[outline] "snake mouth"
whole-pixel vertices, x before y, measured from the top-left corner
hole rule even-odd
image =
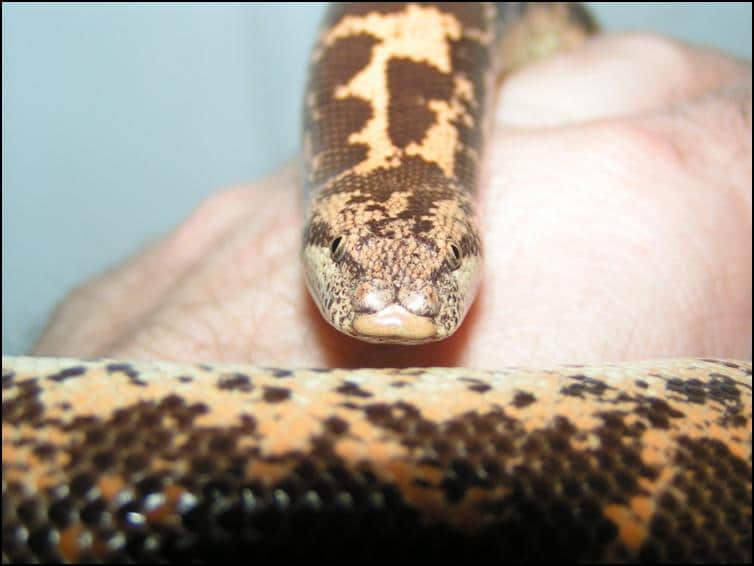
[[[353,322],[353,329],[357,338],[368,341],[375,342],[402,343],[412,343],[426,342],[438,339],[437,332],[437,326],[432,318],[415,314],[398,304],[391,304],[373,313],[365,313],[357,315]]]

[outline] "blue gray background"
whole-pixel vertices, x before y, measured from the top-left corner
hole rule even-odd
[[[309,51],[324,3],[249,4],[38,4],[2,3],[2,352],[17,355],[27,350],[57,301],[76,283],[103,270],[175,226],[205,197],[219,188],[256,179],[284,163],[297,152],[300,101]],[[751,58],[752,3],[591,3],[607,30],[649,29],[694,42],[716,46],[739,56]]]

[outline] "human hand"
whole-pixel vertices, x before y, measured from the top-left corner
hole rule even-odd
[[[60,305],[31,353],[38,355],[242,362],[270,366],[369,366],[460,365],[487,368],[525,364],[611,361],[668,356],[751,357],[751,65],[722,55],[649,35],[597,37],[579,51],[543,62],[508,78],[500,93],[496,127],[489,147],[488,179],[478,197],[485,248],[485,273],[480,295],[458,333],[443,342],[411,347],[363,343],[336,332],[322,319],[306,292],[299,257],[302,216],[294,165],[261,182],[216,193],[166,238],[106,273],[77,287]]]

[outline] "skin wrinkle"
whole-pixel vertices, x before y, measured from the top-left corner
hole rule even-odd
[[[247,246],[248,238],[247,230],[229,232],[219,246],[224,253],[216,255],[213,261],[201,266],[195,273],[195,279],[200,278],[202,282],[198,287],[195,280],[179,283],[171,301],[152,313],[140,325],[155,325],[157,334],[163,326],[160,321],[178,318],[182,327],[187,326],[194,329],[176,341],[199,342],[199,351],[221,351],[229,349],[220,345],[237,340],[235,336],[249,334],[266,318],[265,312],[254,306],[253,294],[249,294],[249,289],[264,288],[264,282],[255,275],[260,268],[266,273],[289,269],[281,259],[285,254],[280,252],[294,243],[293,234],[282,230],[288,220],[272,214],[266,215],[254,214],[255,219],[254,230],[260,230],[275,234],[285,234],[286,238],[275,238],[256,246]],[[286,293],[281,293],[277,300],[263,303],[269,309],[278,309],[287,299]],[[202,324],[196,325],[196,312],[205,313],[206,321]],[[116,346],[112,349],[122,354],[131,355],[131,349]],[[215,269],[215,262],[230,263],[231,269]],[[233,294],[228,294],[228,289],[236,289]],[[290,213],[291,217],[295,216],[295,210]],[[217,344],[213,348],[206,344]],[[120,344],[127,344],[127,339]]]
[[[565,203],[554,203],[550,202],[547,207],[539,208],[535,206],[530,208],[534,210],[545,211],[550,209],[559,210],[563,210]],[[583,150],[584,148],[588,153],[588,146],[586,149],[584,143],[579,142],[575,142],[572,147],[577,147]],[[522,239],[527,242],[533,242],[529,235],[522,234]],[[508,207],[515,207],[515,202],[509,198],[507,202]],[[676,335],[683,336],[683,329],[682,327],[678,329],[680,332]],[[638,295],[633,295],[629,294],[629,296],[633,296],[632,302],[635,301],[635,296],[645,296],[644,294]],[[656,193],[653,193],[651,198],[656,199]],[[632,233],[630,229],[624,233],[630,234]],[[658,238],[659,241],[666,241],[662,238]],[[517,186],[514,184],[510,184],[509,182],[508,186]],[[599,251],[602,248],[598,247],[595,250]],[[638,144],[638,147],[643,147],[642,144]],[[632,206],[629,201],[626,205]],[[616,152],[616,155],[623,153],[621,152]],[[611,126],[611,133],[614,130]],[[511,159],[516,159],[516,157],[511,157]],[[689,225],[688,227],[689,229],[693,226]],[[633,138],[631,142],[633,145]],[[524,156],[523,159],[527,159]],[[674,183],[670,183],[671,186]]]
[[[247,212],[242,205],[248,193],[245,187],[228,190],[209,197],[181,226],[176,232],[137,254],[123,266],[119,266],[74,290],[70,300],[62,302],[53,318],[60,320],[60,332],[43,333],[31,351],[43,352],[50,342],[60,340],[62,335],[83,334],[80,343],[88,348],[86,355],[115,350],[118,344],[137,334],[156,309],[161,307],[165,297],[175,294],[183,280],[192,280],[194,274],[206,260],[206,249],[216,247],[222,239],[233,236],[236,224]],[[107,309],[107,316],[87,318],[83,323],[69,324],[78,314],[77,303],[91,303],[97,297],[108,297],[106,306],[98,301],[96,310]],[[125,310],[121,298],[124,294],[137,296],[141,299]]]
[[[743,84],[723,88],[677,104],[672,107],[670,113],[652,116],[650,124],[666,134],[678,151],[685,164],[694,169],[699,176],[719,183],[730,177],[731,172],[741,171],[742,179],[751,177],[751,120],[745,118],[746,112],[751,113],[751,86]],[[747,223],[751,224],[751,191],[737,193],[744,197],[749,196],[747,205],[739,208],[744,214],[749,211]],[[711,137],[719,142],[701,147],[686,140]],[[719,124],[720,128],[711,131],[704,125],[711,122]]]
[[[187,278],[203,258],[203,250],[215,245],[225,235],[231,233],[234,224],[244,212],[242,207],[227,205],[244,199],[245,192],[243,188],[234,188],[210,197],[187,219],[179,230],[155,244],[150,246],[123,266],[113,268],[104,274],[73,291],[74,301],[91,302],[95,297],[99,297],[98,309],[104,309],[109,313],[99,321],[107,324],[112,334],[118,332],[125,335],[137,330],[149,316],[149,310],[160,304],[162,298],[174,292],[182,278]],[[105,340],[106,330],[98,325],[94,319],[90,319],[89,323],[92,328],[83,328],[88,335],[83,342],[91,345],[90,355],[110,349],[114,346]],[[137,289],[142,301],[130,309],[119,310],[121,295],[132,294]],[[64,320],[69,317],[65,309],[76,311],[72,301],[62,303],[56,316]],[[32,348],[32,352],[44,350],[45,342],[56,338],[43,335]],[[64,331],[80,331],[78,326]],[[149,286],[142,285],[145,280],[151,281]]]
[[[748,170],[749,179],[751,171],[750,123],[738,121],[735,107],[751,107],[751,88],[744,88],[742,97],[734,89],[735,97],[723,97],[724,104],[713,104],[720,100],[719,92],[700,96],[686,103],[675,105],[670,114],[653,116],[647,124],[667,137],[678,150],[679,159],[687,168],[692,167],[702,177],[714,182],[728,171]],[[700,256],[707,266],[707,281],[706,290],[701,290],[693,301],[698,304],[713,297],[730,296],[730,292],[718,291],[720,280],[729,288],[735,279],[730,273],[730,269],[736,269],[736,264],[727,264],[724,269],[729,273],[723,277],[714,267],[714,257],[705,254],[703,245],[689,233],[688,243]],[[750,226],[751,220],[750,205],[723,210],[716,214],[709,214],[699,220],[710,224],[710,229],[724,225],[722,220],[741,213],[744,217],[743,222]],[[689,144],[686,140],[697,138],[701,135],[709,135],[719,138],[725,134],[727,143],[712,144],[711,148],[721,147],[730,150],[723,153],[701,152],[698,144]],[[702,125],[712,121],[723,124],[722,128],[710,131]],[[741,312],[751,312],[751,300],[742,304]],[[699,323],[708,323],[726,315],[722,314],[718,316],[704,318]],[[707,186],[701,186],[697,198],[702,201]],[[740,275],[751,283],[751,269]],[[749,132],[740,135],[741,129]],[[733,114],[733,120],[726,119]],[[742,155],[744,165],[741,169]],[[738,192],[743,195],[748,193]]]

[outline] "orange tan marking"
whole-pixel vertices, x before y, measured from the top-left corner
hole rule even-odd
[[[64,559],[70,563],[74,563],[80,561],[81,549],[82,546],[89,546],[88,542],[91,542],[91,537],[81,524],[74,524],[60,533],[58,544],[60,552]]]
[[[652,479],[641,476],[636,479],[641,489],[624,504],[604,504],[603,513],[616,524],[620,541],[631,551],[638,549],[646,538],[648,524],[656,510],[656,497],[669,489],[680,502],[686,496],[671,485],[678,472],[672,464],[679,436],[692,434],[704,439],[707,428],[734,454],[749,454],[751,438],[736,428],[727,429],[713,423],[725,412],[725,406],[712,400],[703,405],[682,402],[667,390],[667,376],[706,380],[709,373],[729,375],[750,387],[740,387],[741,401],[750,428],[751,410],[750,378],[742,376],[752,366],[739,362],[741,369],[729,370],[711,362],[664,361],[577,368],[507,369],[496,372],[479,372],[467,369],[435,368],[416,370],[331,370],[325,373],[300,370],[291,378],[278,380],[265,370],[237,365],[218,365],[204,370],[168,363],[138,363],[131,366],[145,386],[133,386],[120,373],[108,374],[104,369],[108,362],[14,358],[3,362],[13,366],[21,380],[31,375],[40,376],[46,413],[65,423],[76,417],[90,415],[106,419],[117,410],[144,400],[158,401],[170,395],[179,395],[188,404],[203,402],[210,411],[196,418],[195,427],[221,428],[239,424],[244,414],[253,415],[257,424],[254,435],[244,435],[237,445],[259,451],[260,456],[284,457],[278,462],[249,458],[244,477],[261,481],[271,489],[291,474],[296,461],[289,455],[312,450],[314,439],[324,433],[326,419],[337,418],[348,424],[345,433],[333,439],[332,450],[348,467],[356,469],[367,462],[380,481],[395,484],[405,501],[420,510],[429,522],[442,522],[469,533],[486,521],[478,506],[491,497],[503,497],[506,489],[498,486],[491,491],[471,488],[455,503],[445,501],[441,486],[447,470],[420,464],[421,458],[433,454],[420,447],[409,448],[386,427],[370,421],[361,409],[380,402],[392,407],[392,419],[412,415],[395,403],[418,409],[421,418],[440,427],[465,415],[505,414],[525,430],[513,442],[511,455],[500,462],[507,475],[514,476],[520,466],[542,474],[539,459],[531,463],[522,449],[529,435],[548,430],[556,417],[566,417],[578,431],[573,448],[586,451],[591,468],[599,468],[598,454],[606,448],[592,432],[603,424],[599,412],[605,409],[626,411],[625,424],[644,422],[643,416],[631,413],[632,402],[620,400],[619,395],[652,395],[685,412],[683,417],[673,417],[667,430],[649,426],[635,441],[641,449],[641,461],[659,474]],[[29,451],[13,447],[13,428],[3,424],[4,462],[7,471],[17,465],[44,469],[50,462],[37,462]],[[164,501],[146,513],[148,523],[174,522],[176,506],[185,488],[175,485],[164,488]],[[605,387],[599,398],[564,396],[561,389],[577,382],[568,376],[576,374],[596,380]],[[112,501],[122,489],[134,489],[119,475],[105,475],[97,481],[104,499]],[[245,392],[218,388],[219,377],[237,373],[246,374],[253,389]],[[67,364],[85,365],[85,374],[52,386],[43,376],[54,374]],[[69,557],[92,544],[79,537],[81,531],[66,530],[62,548]],[[188,470],[183,462],[171,462],[157,453],[149,461],[150,470]],[[266,402],[261,398],[266,387],[285,387],[292,393],[284,402]],[[42,484],[23,482],[32,493],[64,480],[61,470]],[[346,396],[336,391],[346,380],[371,396]],[[515,407],[514,398],[523,391],[535,399],[525,406]],[[480,382],[491,386],[483,395],[469,390],[470,384]],[[59,409],[74,400],[84,403],[74,412]],[[398,388],[388,386],[398,375],[405,386]],[[192,375],[191,383],[179,382],[180,375]],[[67,443],[68,435],[60,435],[55,442]],[[647,387],[635,385],[639,377]]]
[[[222,368],[223,373],[244,372],[253,377],[254,390],[249,393],[219,390],[211,373],[196,376],[192,383],[182,384],[174,377],[188,372],[184,367],[168,363],[142,364],[139,378],[147,382],[147,387],[132,387],[121,373],[108,374],[102,369],[104,364],[91,364],[87,374],[44,392],[44,400],[50,417],[64,420],[71,417],[70,413],[56,408],[63,402],[76,403],[76,415],[109,418],[117,409],[143,400],[164,398],[172,394],[180,395],[188,404],[204,402],[211,410],[197,418],[196,425],[212,427],[234,425],[244,413],[255,416],[265,453],[282,453],[305,447],[311,436],[320,432],[322,419],[334,413],[351,421],[353,436],[364,444],[384,434],[362,418],[354,420],[353,414],[336,407],[343,397],[333,392],[347,373],[342,370],[334,370],[327,374],[308,374],[301,370],[299,379],[283,381],[282,385],[291,390],[291,397],[282,403],[266,403],[261,400],[264,386],[281,386],[281,381],[244,366],[227,366]],[[466,383],[452,377],[474,375],[470,370],[446,369],[424,369],[421,376],[402,376],[412,386],[398,389],[384,389],[385,370],[361,370],[350,373],[349,379],[368,391],[381,392],[387,402],[402,401],[422,408],[424,417],[433,421],[448,420],[470,411],[483,414],[495,407],[504,406],[507,413],[521,421],[529,432],[547,427],[554,414],[567,415],[580,430],[589,431],[601,422],[594,414],[594,400],[573,397],[565,398],[558,391],[569,382],[558,370],[511,370],[490,374],[477,374],[494,388],[483,396],[468,391]],[[741,455],[747,453],[745,447],[736,445],[735,431],[710,423],[710,412],[701,405],[683,404],[676,407],[685,413],[683,434],[706,438],[705,429]],[[642,392],[634,387],[632,376],[624,366],[603,371],[599,368],[580,368],[577,372],[601,379],[616,390],[606,390],[602,397],[616,409],[630,407],[614,401],[620,392]],[[667,432],[649,428],[643,434],[644,451],[641,456],[645,461],[660,464],[667,455],[675,426]],[[33,456],[20,453],[11,441],[24,429],[3,427],[3,441],[11,460],[28,460]],[[522,409],[510,405],[517,391],[530,391],[538,400]],[[121,484],[122,478],[104,476],[101,480],[102,491],[112,497]],[[35,371],[51,373],[58,362],[51,360],[33,360]],[[47,430],[48,440],[56,444],[64,444],[69,436],[55,429]],[[661,371],[666,362],[650,363],[634,370],[644,373],[650,368]],[[663,387],[664,380],[643,376],[644,381]],[[696,371],[672,368],[674,376],[684,372],[693,376]],[[366,401],[352,400],[357,403],[372,403],[373,399]],[[27,429],[27,436],[35,433]]]
[[[430,65],[444,73],[451,73],[449,40],[459,40],[462,35],[461,25],[452,15],[441,12],[436,7],[408,4],[403,12],[391,14],[370,13],[365,16],[347,16],[324,35],[323,44],[328,47],[343,37],[366,33],[379,39],[380,43],[374,46],[370,63],[347,83],[336,88],[335,99],[354,97],[367,101],[372,109],[372,116],[362,129],[349,137],[349,144],[366,144],[368,148],[367,158],[347,173],[365,174],[382,167],[389,168],[401,165],[399,157],[403,152],[391,142],[388,132],[388,106],[390,98],[387,81],[387,65],[392,58],[402,58]],[[438,118],[420,145],[413,141],[406,149],[406,155],[419,155],[431,163],[435,163],[451,178],[454,172],[454,156],[458,135],[457,129],[450,123],[464,115],[459,99],[470,95],[469,84],[456,79],[456,98],[450,102],[430,101],[430,108],[436,112]]]
[[[645,525],[641,523],[633,512],[624,505],[607,505],[603,510],[604,515],[617,525],[620,539],[630,551],[636,552],[647,537],[647,530]]]
[[[147,520],[153,523],[171,523],[176,521],[176,507],[183,496],[189,492],[181,486],[173,485],[167,485],[161,495],[161,501],[155,508],[149,511],[146,515]]]
[[[103,498],[107,501],[111,501],[115,499],[122,489],[126,486],[126,482],[122,476],[110,474],[103,474],[98,481],[97,485]]]

